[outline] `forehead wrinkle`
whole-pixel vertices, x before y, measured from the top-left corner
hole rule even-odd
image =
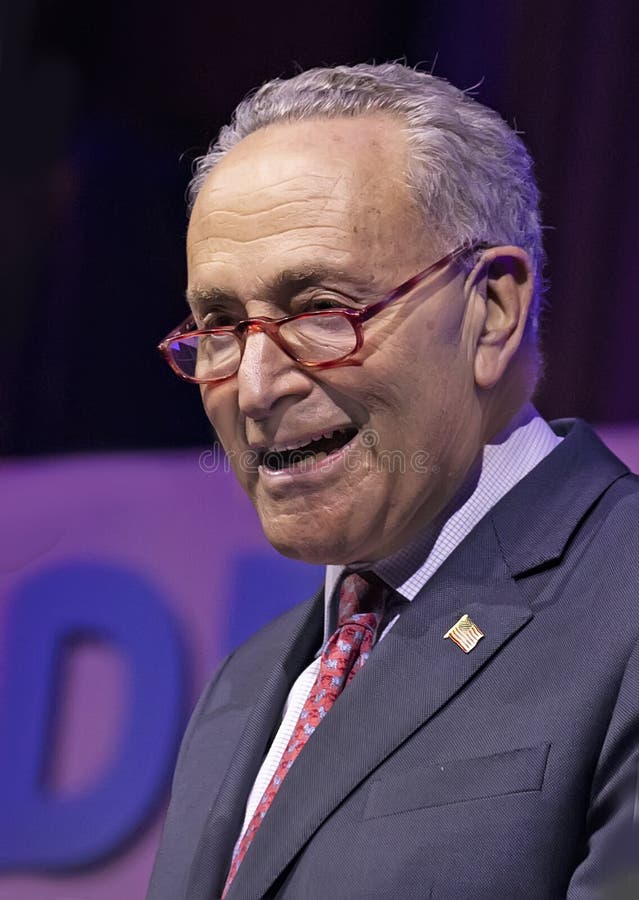
[[[222,207],[230,201],[234,203],[241,203],[249,200],[253,203],[263,195],[268,195],[283,189],[289,193],[294,192],[300,194],[299,199],[283,200],[278,205],[293,204],[297,202],[304,203],[311,199],[325,195],[331,196],[346,176],[342,173],[331,176],[313,175],[307,172],[301,172],[292,176],[279,179],[247,189],[234,189],[232,184],[211,185],[203,187],[200,195],[202,199],[206,198],[203,204],[207,207],[222,200]],[[257,208],[255,212],[260,212],[271,209],[273,205],[272,197],[266,196],[264,209]],[[316,186],[314,182],[321,182]]]
[[[323,223],[310,223],[306,224],[299,224],[284,228],[279,228],[270,235],[261,235],[249,237],[233,236],[227,235],[223,237],[207,236],[201,238],[195,239],[192,246],[195,247],[201,244],[205,244],[208,250],[212,244],[218,244],[222,245],[227,243],[232,245],[239,244],[241,245],[250,244],[262,241],[266,241],[271,237],[277,237],[283,234],[290,234],[295,232],[320,231],[325,231],[336,232],[344,234],[350,234],[350,229],[336,225],[327,225]]]
[[[340,214],[344,213],[344,203],[334,201],[333,195],[329,195],[325,197],[313,196],[306,196],[291,200],[271,201],[262,208],[239,209],[223,208],[218,208],[207,211],[199,216],[193,228],[228,229],[242,227],[246,222],[259,224],[266,218],[274,214],[300,213],[307,217],[316,218],[318,214],[326,212]],[[309,209],[309,201],[315,202],[315,206]],[[307,223],[299,223],[298,227],[304,227]],[[326,227],[331,227],[330,223],[326,223]]]
[[[300,189],[306,192],[309,186],[304,183],[308,179],[315,181],[338,182],[343,176],[343,172],[336,175],[309,172],[305,166],[300,165],[299,171],[287,176],[275,178],[267,184],[256,187],[255,192],[273,187],[286,186],[297,181],[301,181]],[[204,184],[202,190],[206,190],[209,195],[226,192],[229,176],[226,170],[230,167],[223,161],[213,170],[210,182]],[[238,171],[247,166],[253,173],[260,168],[259,157],[250,160],[244,159],[233,166]],[[221,184],[216,184],[215,175],[220,175]],[[230,154],[226,159],[227,163],[232,159]]]
[[[361,207],[366,186],[379,180],[378,173],[366,172],[360,188],[354,194],[348,190],[349,183],[359,180],[340,171],[336,176],[323,176],[322,181],[330,183],[330,190],[315,192],[309,189],[307,175],[281,180],[285,184],[299,180],[299,197],[274,197],[270,185],[242,193],[237,193],[225,186],[210,192],[201,210],[196,209],[191,221],[190,238],[198,243],[200,239],[196,238],[194,232],[208,231],[207,237],[220,241],[233,240],[239,243],[250,242],[255,239],[252,234],[245,239],[236,233],[247,228],[259,230],[267,223],[271,234],[258,235],[257,239],[267,238],[272,235],[289,233],[297,229],[303,230],[317,228],[334,229],[343,234],[349,234],[352,226],[342,224],[349,214],[354,214],[360,220],[362,213]],[[301,219],[286,226],[286,218]],[[215,205],[215,199],[224,201],[227,205]],[[340,191],[340,185],[346,185],[346,191]],[[384,203],[384,197],[378,197],[378,203]]]

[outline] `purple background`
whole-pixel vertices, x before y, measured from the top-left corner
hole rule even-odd
[[[6,670],[7,615],[19,589],[35,575],[49,571],[61,563],[90,562],[118,565],[150,581],[163,597],[186,649],[188,695],[185,699],[185,714],[190,711],[208,676],[229,649],[277,613],[314,592],[322,578],[321,570],[282,559],[265,541],[253,509],[229,473],[210,470],[210,453],[191,450],[178,453],[96,456],[9,463],[0,471],[3,541],[0,550],[0,704],[7,685],[17,674]],[[55,797],[89,792],[114,757],[129,685],[122,659],[105,645],[80,645],[71,655],[64,672],[57,706],[49,711],[55,722],[56,745],[50,754],[48,783]],[[127,900],[142,897],[159,836],[160,815],[157,810],[141,822],[135,836],[111,858],[98,860],[90,870],[52,876],[0,873],[0,896],[16,900]],[[158,802],[165,801],[169,781],[158,786]]]

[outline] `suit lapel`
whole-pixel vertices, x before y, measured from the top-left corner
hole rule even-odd
[[[310,660],[321,643],[323,619],[323,588],[316,595],[309,604],[302,606],[293,627],[282,627],[277,644],[256,660],[251,673],[251,697],[257,700],[248,715],[246,724],[231,763],[226,772],[219,792],[212,806],[189,873],[186,897],[190,900],[214,900],[221,895],[230,861],[232,850],[243,820],[246,800],[259,770],[271,736],[278,723],[285,701],[294,681]]]
[[[487,522],[475,531],[462,552],[449,559],[404,612],[308,742],[281,786],[237,873],[227,900],[259,900],[316,830],[347,795],[417,729],[438,711],[531,617],[530,608],[518,590],[505,566],[496,563],[501,557],[492,524]],[[486,635],[468,655],[450,640],[444,640],[444,633],[466,612]]]
[[[309,741],[285,779],[251,845],[230,889],[228,900],[260,900],[326,818],[400,744],[433,716],[533,617],[519,578],[528,571],[558,559],[585,513],[613,481],[629,472],[583,422],[559,424],[556,430],[567,435],[562,443],[485,517],[451,555],[402,615]],[[468,655],[443,635],[466,612],[486,635]]]
[[[563,442],[493,508],[491,514],[504,557],[513,575],[518,576],[560,559],[573,533],[606,490],[617,480],[629,474],[629,470],[602,442],[588,425],[580,420],[561,420],[551,423],[556,433],[564,437]]]

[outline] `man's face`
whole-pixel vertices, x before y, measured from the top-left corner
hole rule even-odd
[[[283,554],[315,563],[374,561],[398,549],[432,521],[459,488],[481,445],[472,360],[477,331],[468,314],[462,274],[452,266],[444,275],[420,287],[364,325],[364,345],[353,365],[321,370],[300,367],[263,333],[249,334],[239,372],[226,383],[202,386],[203,404],[240,481],[258,511],[267,538]],[[208,176],[193,210],[187,240],[189,295],[198,322],[223,324],[254,316],[279,317],[336,303],[355,309],[374,302],[453,248],[438,244],[418,213],[405,182],[406,145],[396,122],[383,114],[352,119],[320,120],[277,125],[258,131],[237,145]],[[284,462],[290,458],[286,448],[296,448],[298,460],[308,444],[311,454],[304,462],[271,469],[264,450],[281,450]]]

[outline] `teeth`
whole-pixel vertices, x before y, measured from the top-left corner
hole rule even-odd
[[[304,446],[309,443],[309,439],[306,439],[290,443],[283,447],[277,449],[280,451],[285,450],[291,450],[298,449]],[[317,438],[311,436],[310,440],[316,440]]]
[[[281,453],[281,452],[294,450],[305,446],[311,442],[320,440],[323,438],[330,438],[337,433],[345,431],[347,428],[340,428],[324,432],[320,432],[312,435],[308,438],[299,441],[271,447],[265,452],[270,453]]]

